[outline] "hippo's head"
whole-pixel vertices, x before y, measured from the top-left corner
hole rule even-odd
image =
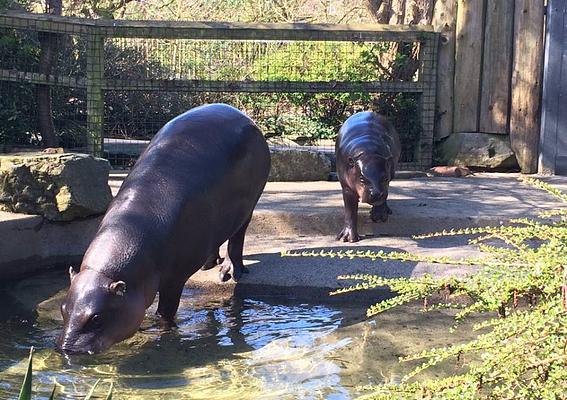
[[[350,174],[353,186],[358,194],[361,202],[367,203],[373,205],[382,205],[386,200],[388,195],[389,183],[392,178],[391,173],[393,169],[392,166],[393,161],[391,157],[384,157],[372,154],[362,154],[355,159],[349,159],[349,166],[351,170]]]
[[[63,352],[74,353],[87,353],[91,354],[103,352],[112,345],[135,334],[141,324],[145,314],[145,308],[142,296],[127,288],[127,284],[123,281],[114,281],[105,275],[90,269],[83,269],[79,274],[70,269],[71,286],[61,307],[64,324],[64,329],[58,341],[58,346]]]

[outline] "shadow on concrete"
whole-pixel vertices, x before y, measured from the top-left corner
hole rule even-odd
[[[376,275],[387,278],[410,277],[417,263],[410,262],[374,260],[362,258],[306,256],[283,256],[279,253],[259,253],[245,256],[250,273],[244,275],[240,282],[235,286],[235,294],[245,296],[277,296],[300,301],[314,301],[324,304],[355,304],[363,309],[377,302],[390,298],[395,295],[385,287],[369,290],[352,292],[329,296],[330,292],[338,288],[351,286],[359,281],[336,279],[340,276],[360,274]],[[379,246],[344,245],[324,247],[302,247],[291,250],[295,255],[303,252],[316,253],[323,251],[336,253],[378,251],[390,252],[404,250],[398,248]]]
[[[436,249],[451,248],[453,249],[459,247],[470,247],[469,240],[475,237],[474,235],[458,235],[456,236],[436,237],[420,239],[416,239],[416,243],[419,248],[429,248]]]

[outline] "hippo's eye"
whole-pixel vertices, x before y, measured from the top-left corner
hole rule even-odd
[[[94,330],[100,327],[102,322],[102,317],[98,314],[93,314],[85,325],[85,330]]]

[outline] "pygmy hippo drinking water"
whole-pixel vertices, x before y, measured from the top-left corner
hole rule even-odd
[[[345,221],[344,228],[337,236],[337,240],[355,242],[360,239],[357,229],[357,213],[359,200],[372,205],[370,216],[374,222],[386,221],[391,211],[387,204],[389,183],[393,178],[401,150],[398,134],[390,122],[383,116],[370,112],[361,112],[353,115],[346,120],[339,131],[335,146],[337,173],[342,189],[345,211]]]
[[[159,291],[158,316],[165,326],[172,326],[186,280],[205,264],[210,266],[218,259],[218,247],[228,239],[228,255],[221,266],[220,279],[239,279],[244,268],[242,257],[244,237],[254,209],[266,183],[270,167],[270,153],[264,137],[252,120],[235,108],[222,104],[212,104],[194,108],[168,122],[154,137],[125,180],[103,219],[96,235],[87,250],[78,273],[70,269],[71,285],[61,309],[65,327],[57,345],[65,352],[97,353],[133,335],[141,325],[146,311]]]

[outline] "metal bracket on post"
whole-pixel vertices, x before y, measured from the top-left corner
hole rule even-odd
[[[104,78],[104,36],[98,35],[95,29],[92,28],[88,36],[87,49],[86,90],[87,88],[87,144],[89,152],[97,157],[103,156],[103,137],[104,115],[104,94],[103,90]]]

